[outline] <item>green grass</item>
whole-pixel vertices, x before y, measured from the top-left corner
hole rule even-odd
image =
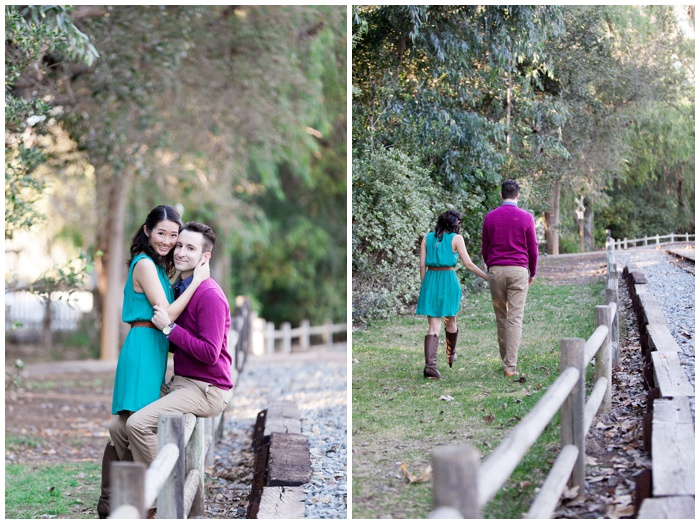
[[[65,517],[78,518],[94,518],[96,512],[86,513],[84,509],[96,507],[101,479],[100,465],[87,462],[53,465],[44,464],[38,465],[5,464],[5,519],[23,519]]]
[[[352,518],[426,518],[432,509],[431,483],[409,484],[400,472],[400,465],[405,462],[411,474],[420,474],[430,463],[430,451],[435,447],[452,443],[472,443],[485,458],[533,407],[558,375],[560,339],[566,337],[588,338],[595,329],[595,305],[603,303],[603,284],[556,286],[537,282],[529,290],[525,312],[523,335],[517,369],[527,380],[522,383],[504,378],[496,337],[495,318],[488,292],[471,295],[463,302],[459,318],[458,360],[451,369],[447,366],[444,349],[444,333],[440,335],[438,367],[444,378],[440,381],[423,379],[423,340],[428,330],[426,317],[406,316],[375,324],[353,334],[352,439]],[[534,491],[545,478],[559,449],[558,415],[534,445],[497,496],[484,510],[485,518],[521,518],[534,498]],[[452,396],[452,401],[441,400],[440,396]]]

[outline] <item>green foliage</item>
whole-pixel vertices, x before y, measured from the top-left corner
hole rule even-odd
[[[390,316],[406,310],[406,304],[416,299],[419,288],[418,253],[422,236],[433,228],[439,192],[425,170],[419,167],[416,161],[400,151],[377,151],[371,158],[353,160],[352,237],[353,265],[353,321],[360,322],[373,318]]]
[[[70,20],[70,6],[5,6],[5,125],[6,131],[5,154],[5,239],[12,239],[17,231],[29,229],[47,218],[37,209],[37,203],[46,186],[45,181],[36,175],[36,170],[47,160],[44,148],[37,144],[37,136],[44,133],[47,121],[52,117],[50,104],[43,99],[45,92],[41,85],[41,78],[47,68],[44,59],[49,55],[62,55],[91,64],[98,56],[91,42]]]

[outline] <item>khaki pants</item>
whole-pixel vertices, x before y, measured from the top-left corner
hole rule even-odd
[[[134,413],[128,412],[123,412],[114,417],[109,429],[111,437],[120,459],[125,450],[128,445],[133,453],[134,461],[143,463],[148,467],[155,457],[157,452],[157,432],[158,418],[161,413],[191,413],[199,417],[211,417],[220,414],[226,406],[225,396],[227,392],[203,382],[175,375],[168,384],[164,384],[161,388],[161,398],[155,401]]]
[[[515,266],[494,266],[489,268],[489,283],[496,320],[499,348],[505,372],[512,372],[516,371],[518,352],[522,334],[522,323],[525,303],[528,290],[529,270],[523,267]]]

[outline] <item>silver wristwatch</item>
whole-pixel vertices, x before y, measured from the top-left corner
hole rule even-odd
[[[163,334],[167,336],[171,333],[174,328],[175,324],[175,322],[173,322],[163,328],[162,330]]]

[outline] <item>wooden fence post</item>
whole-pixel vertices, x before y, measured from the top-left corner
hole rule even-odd
[[[186,447],[186,465],[187,475],[192,470],[199,470],[199,475],[198,490],[194,497],[189,516],[204,516],[204,418],[197,417],[195,426],[189,442]]]
[[[274,353],[275,344],[274,329],[274,322],[267,322],[265,328],[265,338],[266,354],[270,355]]]
[[[282,352],[286,354],[291,353],[291,322],[284,322],[281,324],[282,336]]]
[[[303,352],[308,351],[310,347],[310,322],[307,318],[301,321],[300,329],[301,327],[300,342],[300,350]]]
[[[111,476],[110,504],[111,512],[122,506],[131,506],[138,510],[139,518],[145,518],[145,504],[144,500],[145,490],[145,478],[146,468],[144,464],[136,462],[118,462],[116,461],[111,463],[110,477]]]
[[[166,481],[157,499],[157,518],[184,519],[184,490],[186,474],[185,467],[185,454],[181,451],[172,472]],[[179,450],[184,450],[184,415],[175,413],[161,413],[158,422],[158,450],[169,443],[176,444]]]
[[[434,449],[431,454],[431,458],[433,474],[433,499],[435,508],[448,507],[457,509],[463,518],[478,519],[482,518],[479,502],[478,476],[480,461],[480,455],[477,449],[470,444],[442,446]]]
[[[579,451],[569,483],[570,487],[579,486],[578,498],[582,498],[585,487],[585,429],[584,425],[585,413],[585,381],[584,350],[585,340],[578,338],[563,338],[560,343],[561,350],[560,373],[568,367],[573,367],[579,371],[578,381],[561,407],[561,442],[562,448],[569,444],[575,445]]]
[[[333,344],[333,340],[332,321],[328,320],[324,323],[325,329],[324,337],[324,341],[326,344],[326,350],[332,350]]]
[[[599,414],[608,413],[611,408],[612,370],[612,357],[611,353],[612,329],[612,310],[611,306],[596,306],[596,326],[602,325],[608,327],[608,333],[597,353],[595,359],[595,382],[600,378],[605,378],[608,383],[605,395],[598,411]]]

